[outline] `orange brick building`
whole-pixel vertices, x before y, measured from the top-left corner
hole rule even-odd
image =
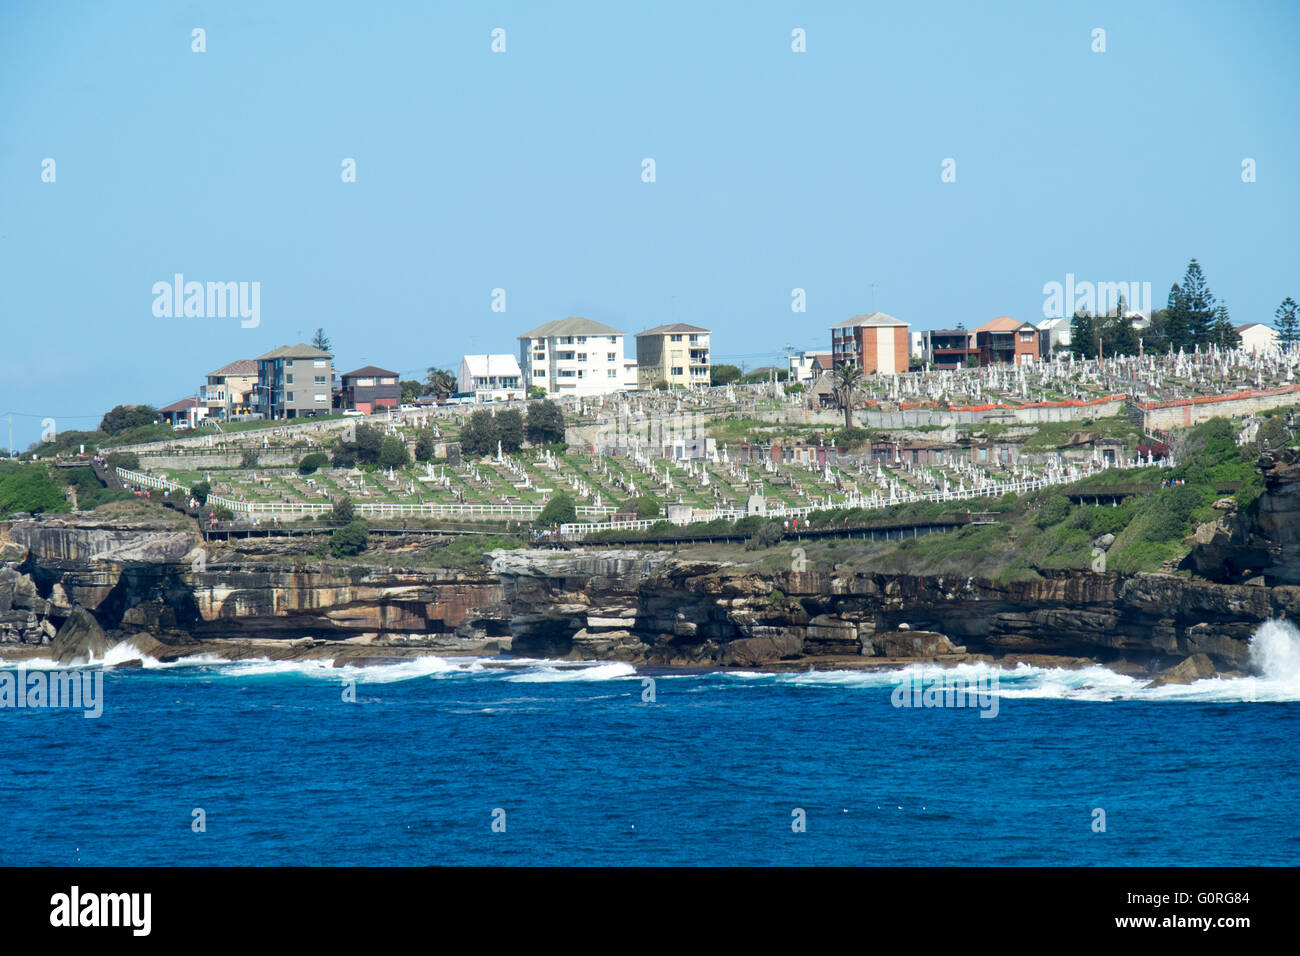
[[[879,311],[856,316],[832,327],[832,358],[834,368],[848,363],[858,365],[866,373],[894,374],[909,371],[910,337],[909,324]]]
[[[974,333],[975,345],[979,354],[979,362],[981,366],[996,364],[1031,364],[1038,360],[1040,351],[1038,331],[1031,323],[1019,321],[1007,316],[1001,316],[977,328]]]

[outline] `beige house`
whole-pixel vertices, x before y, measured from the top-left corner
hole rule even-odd
[[[1250,323],[1235,327],[1241,339],[1241,348],[1248,352],[1258,354],[1268,352],[1278,347],[1278,336],[1276,330],[1269,326],[1259,323]]]
[[[250,359],[240,359],[207,374],[205,384],[199,388],[199,400],[207,408],[206,415],[219,420],[228,420],[241,417],[248,412],[252,396],[258,382],[257,361]]]
[[[710,357],[710,331],[693,325],[679,323],[659,326],[637,334],[636,345],[639,388],[651,388],[660,381],[672,386],[709,385],[711,368]]]

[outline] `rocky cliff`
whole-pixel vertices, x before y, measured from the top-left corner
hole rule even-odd
[[[1266,490],[1250,507],[1239,513],[1234,507],[1217,520],[1202,525],[1196,529],[1196,544],[1184,565],[1200,575],[1219,581],[1231,581],[1256,578],[1264,584],[1300,585],[1300,448],[1285,448],[1263,454],[1258,462]]]
[[[740,568],[687,562],[633,552],[583,553],[580,558],[564,552],[497,552],[492,567],[501,580],[516,654],[677,664],[751,665],[770,661],[832,657],[939,658],[967,654],[1045,654],[1145,664],[1204,652],[1223,670],[1243,665],[1253,631],[1267,619],[1300,611],[1300,588],[1226,585],[1173,574],[1121,575],[1061,572],[1033,581],[1005,584],[974,578],[918,577],[878,573],[748,572]]]
[[[240,550],[204,551],[194,530],[173,524],[108,522],[86,514],[0,524],[0,650],[11,655],[45,648],[67,660],[130,638],[159,655],[194,652],[359,655],[377,648],[473,653],[512,650],[516,655],[621,660],[652,665],[745,666],[780,664],[863,666],[900,659],[966,660],[972,655],[1095,660],[1146,668],[1201,655],[1220,671],[1243,667],[1251,635],[1263,621],[1300,612],[1300,452],[1288,448],[1261,461],[1267,491],[1252,507],[1203,526],[1188,563],[1200,573],[1116,575],[1062,570],[1012,584],[971,577],[913,576],[876,571],[768,572],[644,551],[498,551],[477,570],[390,567],[394,554],[373,565],[322,563],[288,540],[249,542]]]

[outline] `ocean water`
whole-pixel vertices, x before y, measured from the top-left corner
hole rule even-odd
[[[1300,633],[1287,622],[1270,622],[1251,643],[1255,677],[1152,689],[1100,667],[1076,671],[968,666],[949,672],[952,679],[996,680],[997,717],[973,707],[895,707],[899,683],[929,671],[779,674],[639,671],[628,665],[429,657],[381,668],[332,668],[329,664],[195,661],[104,673],[103,716],[88,720],[75,710],[0,709],[0,865],[87,865],[1294,865],[1300,861],[1300,829],[1294,825],[1300,707]],[[195,833],[195,810],[202,808],[205,830]]]

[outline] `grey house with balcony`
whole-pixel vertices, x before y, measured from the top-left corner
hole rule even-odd
[[[304,343],[290,346],[283,346],[256,358],[258,382],[251,408],[267,419],[289,419],[331,414],[334,376],[331,354]]]

